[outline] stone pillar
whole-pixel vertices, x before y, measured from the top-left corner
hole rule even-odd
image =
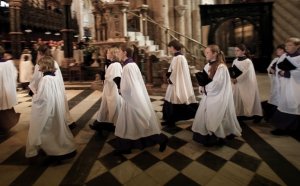
[[[143,4],[140,8],[140,31],[142,32],[144,36],[148,36],[148,28],[147,15],[148,7],[150,6]]]
[[[63,7],[64,23],[64,27],[61,31],[63,35],[64,45],[64,59],[62,63],[62,67],[64,68],[68,68],[70,63],[76,62],[75,61],[73,58],[73,45],[72,43],[74,30],[72,29],[71,28],[71,9],[70,9],[72,2],[72,0],[62,0],[61,3],[61,4]]]
[[[192,38],[192,12],[191,10],[193,1],[188,0],[184,0],[184,3],[186,7],[186,10],[184,16],[185,24],[184,28],[185,26],[185,35],[190,38]],[[194,43],[190,40],[186,39],[185,42],[186,47],[187,47],[190,51]]]
[[[169,21],[168,10],[169,12],[168,0],[161,0],[153,2],[152,1],[152,6],[151,10],[153,10],[153,12],[154,20],[160,25],[166,28],[169,28]],[[168,40],[166,33],[166,29],[160,27],[155,25],[153,25],[154,30],[155,34],[155,38],[161,38],[161,40],[156,40],[156,43],[160,44],[160,48],[164,50],[167,50],[167,45],[166,41]]]
[[[115,1],[115,2],[107,4],[107,8],[110,10],[110,14],[108,22],[108,39],[112,39],[120,41],[125,41],[125,37],[127,36],[127,14],[126,12],[128,8],[129,4],[129,2],[121,1]]]
[[[102,40],[101,37],[102,39],[101,34],[101,29],[100,31],[101,27],[101,22],[100,22],[101,20],[99,19],[100,17],[99,13],[94,9],[92,12],[94,16],[94,20],[95,36],[95,40],[98,41]]]
[[[175,5],[176,15],[176,31],[183,35],[185,35],[185,28],[186,24],[184,15],[187,8],[184,4],[183,6],[183,0],[178,0],[177,3],[176,7]],[[179,35],[179,39],[182,44],[184,44],[185,38],[180,36]]]
[[[20,28],[20,8],[22,5],[22,0],[12,0],[9,2],[10,14],[10,32],[9,32],[11,40],[11,48],[13,56],[16,58],[21,54],[21,38],[22,32]]]

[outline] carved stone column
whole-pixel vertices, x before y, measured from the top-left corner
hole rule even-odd
[[[73,48],[72,43],[74,30],[72,29],[71,28],[71,9],[70,9],[72,2],[72,0],[62,0],[61,3],[61,4],[63,7],[64,23],[64,27],[61,31],[63,35],[64,45],[64,59],[62,63],[62,67],[65,68],[69,68],[69,64],[72,63],[76,62],[75,61],[73,57]]]
[[[195,26],[192,23],[192,17],[191,8],[191,4],[194,2],[189,0],[184,0],[184,3],[186,7],[186,10],[184,16],[185,24],[184,28],[185,26],[185,35],[190,38],[192,37],[192,26]],[[192,48],[192,44],[193,44],[190,40],[186,39],[185,41],[185,45],[190,49]],[[198,28],[199,30],[199,27]]]
[[[22,0],[11,0],[9,1],[10,15],[10,32],[9,32],[12,44],[11,42],[11,45],[12,53],[14,57],[18,57],[21,53],[21,38],[22,32],[20,28],[20,8],[22,5]]]
[[[184,16],[186,9],[187,9],[185,5],[181,4],[184,2],[178,0],[178,4],[175,6],[176,14],[177,15],[176,18],[176,31],[177,31],[183,35],[185,35],[185,21]],[[182,44],[184,44],[184,37],[181,37],[179,36],[180,39],[179,39]]]
[[[147,15],[148,7],[150,6],[143,4],[140,8],[140,31],[142,32],[144,36],[148,36],[148,28]]]
[[[151,5],[152,6],[151,10],[153,10],[154,19],[158,24],[168,28],[169,26],[169,21],[168,10],[169,12],[168,0],[161,0],[157,1],[153,1]],[[155,34],[155,38],[162,38],[154,41],[156,41],[156,43],[160,44],[160,48],[166,51],[167,49],[167,44],[169,43],[165,42],[168,40],[165,30],[165,29],[160,28],[159,26],[153,25],[154,30]]]

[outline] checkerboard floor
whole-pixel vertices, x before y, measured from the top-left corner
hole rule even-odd
[[[101,92],[90,90],[88,85],[80,84],[76,85],[66,85],[67,93],[71,114],[76,121],[77,127],[73,130],[78,152],[75,158],[63,164],[54,166],[43,163],[45,158],[40,154],[40,164],[30,165],[24,156],[31,109],[31,97],[28,97],[25,91],[18,91],[19,104],[15,107],[16,111],[21,113],[20,122],[11,130],[9,134],[0,138],[0,185],[122,185],[141,185],[145,186],[162,185],[256,185],[297,185],[300,180],[300,146],[298,141],[291,137],[287,136],[278,137],[270,135],[268,131],[273,130],[269,123],[263,122],[256,125],[249,121],[242,124],[243,136],[227,142],[224,147],[205,147],[193,141],[191,129],[192,120],[182,121],[177,123],[176,129],[163,128],[162,130],[169,138],[168,146],[164,152],[159,152],[158,146],[150,147],[143,150],[134,150],[128,155],[115,156],[113,152],[116,142],[114,135],[110,133],[99,134],[89,129],[88,125],[95,120],[95,116],[100,104]],[[158,117],[162,117],[162,111],[163,95],[151,95],[151,100]]]

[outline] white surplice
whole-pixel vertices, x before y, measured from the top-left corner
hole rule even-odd
[[[33,74],[33,69],[34,67],[32,63],[32,58],[31,54],[22,54],[20,58],[19,71],[19,80],[21,83],[30,82],[32,78]],[[25,56],[28,56],[28,60],[26,62],[24,59]]]
[[[237,116],[262,116],[262,111],[261,104],[258,87],[255,71],[252,62],[248,57],[247,59],[240,61],[237,59],[234,60],[232,65],[235,65],[238,69],[242,71],[242,74],[236,78],[237,82],[236,84],[232,84],[233,88],[233,92],[234,100],[236,111]]]
[[[279,93],[279,80],[277,76],[278,76],[278,72],[276,68],[275,69],[275,73],[271,74],[271,68],[274,64],[278,62],[279,58],[280,57],[277,57],[273,59],[267,69],[268,74],[270,79],[270,92],[268,100],[268,104],[269,103],[276,106],[278,105]]]
[[[104,122],[115,123],[118,117],[119,112],[122,102],[122,98],[119,94],[117,85],[116,84],[113,80],[114,78],[119,77],[121,78],[122,72],[122,67],[120,63],[119,62],[115,62],[111,64],[110,64],[106,70],[102,98],[101,104],[99,110],[97,114],[97,121],[100,122]]]
[[[204,87],[208,95],[204,94],[201,100],[192,126],[192,131],[199,133],[202,135],[211,135],[213,134],[220,138],[224,138],[232,133],[236,136],[241,136],[241,132],[242,130],[237,120],[233,98],[232,90],[231,81],[227,67],[223,64],[220,64],[217,69],[212,81]],[[210,67],[207,63],[204,69],[207,73]]]
[[[165,100],[171,103],[176,104],[188,104],[195,103],[197,102],[195,96],[192,84],[189,68],[187,61],[184,55],[176,55],[178,56],[174,56],[169,67],[168,72],[172,72],[169,78],[172,83],[168,85],[165,97]]]
[[[140,138],[162,133],[161,132],[160,127],[161,127],[153,108],[147,91],[140,71],[136,63],[127,63],[123,68],[120,89],[123,101],[116,124],[115,135],[121,138],[135,140]]]
[[[41,72],[39,70],[39,66],[37,63],[35,66],[33,77],[29,85],[28,86],[34,94],[36,94],[38,87],[40,81],[43,76]],[[56,70],[55,72],[55,76],[59,81],[60,87],[63,92],[65,92],[65,88],[63,79],[61,71],[57,62],[55,60],[55,66]],[[66,112],[65,114],[66,120],[66,124],[70,125],[70,124],[74,123],[74,121],[70,114],[67,98],[65,94],[64,95]]]
[[[294,70],[291,70],[290,73],[291,74],[290,78],[280,77],[282,76],[277,76],[280,84],[280,90],[279,97],[278,110],[284,113],[292,114],[296,115],[300,115],[300,55],[299,55],[295,57],[288,56],[285,54],[280,57],[278,64],[280,63],[286,58],[296,67],[298,67]],[[278,71],[281,69],[277,69]]]
[[[5,110],[10,109],[17,104],[17,98],[16,85],[17,77],[18,73],[13,61],[14,60],[9,60],[5,62],[0,62],[0,110]]]
[[[64,155],[72,152],[76,150],[73,136],[69,128],[66,126],[64,112],[65,114],[64,91],[62,91],[59,79],[54,76],[49,75],[42,77],[38,86],[37,93],[33,95],[32,104],[32,110],[30,123],[27,141],[26,150],[26,157],[32,157],[37,155],[40,148],[44,150],[47,155],[51,155],[55,156]]]

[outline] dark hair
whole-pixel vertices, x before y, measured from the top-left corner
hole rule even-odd
[[[183,46],[178,40],[173,40],[168,43],[168,47],[173,47],[175,50],[180,51]]]
[[[28,61],[29,60],[29,56],[27,55],[24,56],[24,61]]]
[[[126,44],[122,44],[120,47],[121,50],[126,52],[126,55],[129,59],[129,57],[132,58],[133,56],[133,49]]]
[[[39,51],[41,55],[46,56],[52,56],[51,53],[50,49],[47,45],[43,44],[45,45],[40,45],[38,49],[37,48],[38,53]]]
[[[281,49],[285,51],[286,53],[285,44],[280,44],[275,48],[277,49]]]
[[[245,56],[249,58],[250,58],[250,52],[247,48],[246,45],[241,43],[242,44],[237,44],[236,47],[240,49],[240,50],[245,52]]]

